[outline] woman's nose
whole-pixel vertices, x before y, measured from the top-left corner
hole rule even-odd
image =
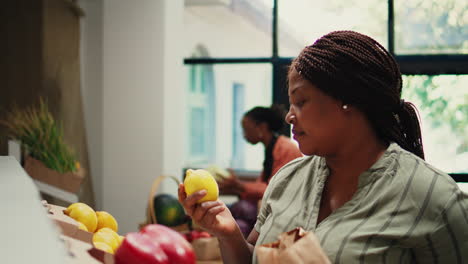
[[[286,123],[290,124],[292,125],[295,121],[296,118],[295,114],[292,113],[291,110],[289,110],[285,118]]]

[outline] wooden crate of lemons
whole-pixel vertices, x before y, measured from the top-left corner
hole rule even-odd
[[[92,240],[94,247],[95,247],[109,253],[114,254],[122,242],[124,237],[118,234],[118,224],[115,218],[109,213],[105,211],[94,211],[89,205],[82,203],[74,203],[64,210],[64,214],[72,218],[78,222],[78,228],[90,232],[94,234]]]

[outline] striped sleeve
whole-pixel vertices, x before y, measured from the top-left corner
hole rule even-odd
[[[267,187],[266,191],[262,200],[261,207],[258,211],[257,220],[254,226],[254,229],[258,232],[260,233],[260,230],[265,221],[270,213],[267,202],[266,203],[269,194],[268,190],[271,189]]]
[[[426,247],[414,249],[414,256],[418,263],[456,263],[460,264],[464,263],[468,263],[468,194],[458,190],[452,196],[441,213],[440,218],[440,223],[431,234],[426,235]]]
[[[267,187],[263,196],[261,206],[258,211],[257,220],[254,226],[254,229],[258,232],[260,232],[261,227],[264,223],[270,213],[270,209],[269,207],[268,200],[271,194],[272,189],[274,189],[275,184],[274,180],[277,179],[273,177]]]

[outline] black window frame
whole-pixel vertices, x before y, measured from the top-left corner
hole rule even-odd
[[[462,54],[406,55],[396,55],[394,45],[395,41],[394,30],[394,0],[388,0],[388,50],[395,58],[399,65],[403,75],[433,75],[456,74],[468,74],[468,54]],[[209,64],[235,64],[266,63],[272,65],[272,87],[273,103],[289,105],[286,89],[287,71],[289,65],[293,59],[292,57],[280,57],[278,53],[278,0],[273,0],[272,15],[272,57],[250,57],[232,58],[228,57],[214,58],[184,58],[184,65]],[[448,173],[456,182],[468,182],[468,173]]]

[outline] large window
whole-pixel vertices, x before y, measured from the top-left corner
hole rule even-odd
[[[212,67],[213,88],[208,91],[214,99],[215,116],[211,120],[202,113],[191,112],[189,120],[193,126],[199,125],[189,139],[193,155],[189,154],[188,163],[198,162],[196,156],[202,157],[197,165],[216,163],[221,166],[249,169],[260,169],[263,156],[261,147],[248,145],[242,138],[239,121],[245,111],[254,106],[288,102],[285,90],[287,66],[304,46],[310,44],[322,35],[334,30],[354,30],[367,34],[382,43],[396,58],[404,75],[404,88],[403,97],[417,106],[422,119],[423,141],[428,162],[449,173],[468,173],[468,135],[465,131],[468,120],[468,7],[465,0],[388,0],[332,0],[328,1],[308,0],[185,0],[186,53],[185,64],[190,69],[189,87],[193,87],[193,82],[203,74],[197,67]],[[194,55],[194,50],[201,45],[206,48],[206,56]],[[206,139],[213,150],[209,155]],[[196,95],[189,93],[189,100],[196,99]]]
[[[468,54],[468,5],[466,0],[395,0],[395,52],[399,54]]]
[[[371,36],[385,46],[388,44],[386,30],[388,21],[387,18],[387,5],[386,1],[378,0],[333,0],[325,1],[295,0],[291,1],[285,0],[278,0],[278,26],[279,38],[278,43],[279,55],[283,57],[294,57],[301,51],[304,46],[310,45],[321,36],[335,30],[342,29],[356,30],[360,32]],[[289,43],[294,40],[296,41],[295,45]]]
[[[244,64],[237,63],[233,64],[187,64],[189,75],[187,89],[188,96],[187,105],[189,128],[187,135],[189,146],[186,160],[187,166],[196,167],[206,167],[213,164],[224,167],[248,170],[261,170],[263,157],[263,150],[260,144],[254,146],[250,145],[244,140],[240,124],[243,113],[256,106],[269,106],[272,101],[272,88],[271,65],[262,63],[252,63]]]
[[[468,135],[467,131],[468,123],[468,75],[413,75],[404,77],[403,97],[417,106],[421,119],[421,126],[427,161],[445,171],[455,173],[464,173],[468,172]]]

